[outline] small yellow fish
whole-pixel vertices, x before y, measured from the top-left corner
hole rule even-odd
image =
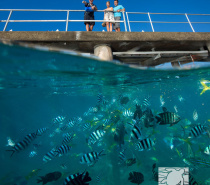
[[[203,87],[203,89],[201,93],[200,94],[201,96],[204,92],[205,94],[205,91],[210,90],[210,87],[207,86],[206,83],[210,83],[210,81],[204,80],[200,82]]]
[[[151,157],[150,159],[156,162],[160,161],[155,157]]]
[[[28,180],[34,176],[38,174],[38,172],[42,169],[36,169],[32,170],[26,177],[25,175],[26,180]]]

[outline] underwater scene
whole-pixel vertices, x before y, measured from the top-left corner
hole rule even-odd
[[[0,160],[0,185],[34,185],[38,184],[57,185],[133,185],[138,184],[146,185],[167,184],[167,179],[158,180],[158,167],[189,167],[189,183],[184,182],[182,178],[175,178],[169,185],[185,184],[196,185],[210,185],[210,67],[179,70],[136,69],[114,62],[103,62],[95,58],[78,55],[71,53],[52,52],[11,45],[0,44],[0,53],[0,147],[1,151]]]

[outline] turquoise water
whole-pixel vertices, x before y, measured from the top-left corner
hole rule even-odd
[[[187,138],[181,126],[185,128],[186,132],[198,124],[205,125],[209,130],[210,110],[209,106],[210,98],[210,91],[206,91],[201,95],[203,88],[201,82],[206,80],[206,85],[210,87],[210,71],[209,67],[189,70],[147,70],[131,68],[126,66],[98,61],[97,59],[45,51],[36,50],[14,46],[0,45],[0,122],[1,126],[0,133],[1,163],[0,184],[36,184],[37,178],[51,172],[58,171],[62,173],[60,180],[48,184],[63,184],[64,179],[69,175],[88,170],[92,179],[91,184],[108,184],[112,185],[119,184],[134,184],[128,181],[129,173],[133,171],[141,172],[144,176],[144,184],[159,184],[153,180],[152,165],[156,162],[158,167],[190,167],[196,180],[209,185],[210,169],[202,166],[190,166],[184,163],[183,159],[193,155],[209,161],[210,156],[204,153],[204,148],[210,145],[209,134],[203,133],[200,137],[190,139],[186,142],[181,141],[172,150],[167,142],[168,138],[177,137],[183,140]],[[147,128],[140,122],[144,139],[150,137],[156,141],[155,145],[149,150],[139,151],[135,150],[135,139],[129,142],[131,131],[129,123],[131,124],[136,103],[143,106],[144,99],[149,96],[150,108],[155,116],[162,112],[160,98],[169,112],[175,112],[174,105],[178,109],[177,113],[181,118],[180,122],[170,127],[166,125],[158,125]],[[44,155],[52,149],[61,146],[63,135],[68,132],[77,134],[70,144],[72,147],[71,151],[46,163],[42,162]],[[22,141],[27,134],[34,133],[38,129],[46,127],[50,128],[41,136],[37,136],[25,149],[15,153],[11,158],[11,152],[5,151],[13,148],[7,145],[9,138],[16,143]],[[105,119],[112,120],[102,128],[107,131],[101,141],[89,146],[86,141],[90,134],[100,126],[104,124]],[[94,165],[80,164],[80,159],[83,154],[94,151],[99,152],[103,149],[106,155],[102,156]],[[120,148],[114,138],[116,128],[121,122],[125,125],[126,133],[124,138],[126,143]],[[118,164],[119,154],[124,148],[126,158],[136,157],[137,163],[129,167]],[[82,121],[73,126],[62,130],[69,120],[75,118],[81,117]],[[61,115],[66,119],[60,123],[53,123],[53,119]],[[97,97],[100,92],[106,102],[99,106]],[[121,97],[128,97],[129,101],[125,104],[120,103]],[[91,123],[91,127],[83,132],[83,127],[87,122]],[[197,120],[193,120],[193,113],[196,109],[198,116]],[[38,155],[28,157],[33,150]],[[97,106],[98,110],[94,112],[91,108]],[[100,176],[100,182],[96,181],[96,176]],[[130,111],[130,115],[125,114],[126,109]],[[34,169],[38,173],[31,173]],[[192,150],[189,150],[189,141]],[[33,144],[39,145],[36,149]],[[117,116],[118,120],[113,121]],[[60,166],[65,165],[65,169]]]

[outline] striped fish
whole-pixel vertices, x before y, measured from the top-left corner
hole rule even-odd
[[[52,150],[48,152],[48,153],[44,155],[43,160],[45,162],[51,161],[56,155],[55,150],[56,149],[52,149]]]
[[[91,134],[87,140],[87,141],[89,145],[92,144],[96,143],[97,141],[101,140],[105,133],[105,131],[103,130],[97,130],[92,133]]]
[[[105,126],[109,125],[111,120],[109,119],[105,119],[104,118],[103,123]]]
[[[92,123],[88,122],[83,126],[83,131],[87,130],[91,128],[91,124]]]
[[[76,122],[74,119],[70,119],[67,124],[69,126],[67,127],[71,127],[75,126]]]
[[[93,113],[97,113],[98,112],[98,108],[96,107],[90,107],[88,111],[88,112]]]
[[[56,152],[56,157],[57,155],[61,156],[67,153],[71,150],[72,147],[65,144],[61,145],[55,152]]]
[[[65,117],[61,116],[57,116],[57,117],[53,119],[53,123],[56,124],[62,123],[65,119]]]
[[[32,142],[36,137],[37,136],[36,133],[32,133],[27,135],[24,137],[24,141],[25,139],[28,143],[28,144]]]
[[[143,105],[146,107],[150,106],[151,105],[150,100],[150,96],[147,96],[143,101]]]
[[[5,151],[9,151],[13,152],[11,153],[11,157],[12,157],[14,153],[19,152],[22,150],[24,150],[29,144],[27,140],[22,140],[24,141],[21,141],[15,144],[11,150],[7,150]]]
[[[36,138],[36,134],[35,133],[31,133],[31,134],[26,135],[23,140],[24,141],[21,141],[15,144],[12,148],[13,149],[7,150],[5,151],[10,151],[12,152],[11,154],[11,158],[15,152],[19,152],[19,151],[23,150],[28,147],[29,144]]]
[[[67,144],[71,142],[76,135],[77,134],[68,133],[66,134],[65,135],[65,136],[62,142],[62,144]]]
[[[206,147],[204,151],[205,154],[210,155],[210,145]]]
[[[139,123],[135,123],[131,132],[131,139],[138,139],[136,140],[141,139],[142,135],[141,129],[140,128],[138,124]]]
[[[38,136],[42,136],[42,134],[46,132],[49,128],[39,128],[41,129],[37,129],[36,134]]]
[[[194,126],[190,131],[189,136],[189,138],[195,137],[193,138],[200,136],[205,133],[206,133],[206,127],[203,125],[198,125]]]
[[[190,172],[189,175],[189,185],[199,185],[194,178]]]
[[[128,160],[127,158],[125,162],[126,166],[131,166],[136,163],[136,158],[129,158]]]
[[[128,117],[133,117],[134,113],[133,112],[129,110],[125,110],[123,113],[123,116]]]
[[[198,119],[198,114],[196,110],[194,110],[193,115],[194,122],[195,121],[199,120]]]
[[[168,112],[167,109],[166,110],[164,106],[163,108],[164,112],[162,113],[160,113],[155,117],[157,121],[157,124],[163,125],[170,124],[170,126],[174,126],[173,125],[178,123],[181,119],[177,114],[172,112]]]
[[[148,138],[141,140],[136,144],[136,150],[141,151],[146,150],[150,150],[155,144],[155,143],[152,139]]]
[[[79,174],[81,173],[72,174],[74,175],[69,175],[69,176],[65,178],[63,185],[89,185],[89,183],[88,182],[92,180],[91,177],[90,177],[88,172],[82,172],[84,173]]]
[[[31,151],[29,155],[30,159],[31,158],[37,155],[37,152],[35,151]]]
[[[83,164],[93,165],[99,158],[101,156],[106,155],[101,153],[105,150],[102,150],[102,151],[98,153],[99,152],[91,152],[84,154],[80,160],[80,163]]]
[[[119,153],[118,158],[119,156],[119,160],[118,164],[124,164],[126,160],[125,152],[123,152],[126,150],[124,150],[120,152]]]
[[[97,100],[100,105],[104,105],[107,104],[107,100],[106,102],[104,95],[103,97],[102,93],[99,93],[97,96]]]
[[[101,176],[99,175],[97,175],[95,179],[97,184],[98,183],[101,181]]]

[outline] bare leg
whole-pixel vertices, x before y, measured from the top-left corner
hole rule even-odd
[[[110,32],[112,32],[112,23],[110,23]]]
[[[86,31],[90,31],[89,26],[89,24],[86,24]]]
[[[110,30],[109,27],[109,23],[107,21],[106,24],[107,32],[111,31]]]
[[[95,25],[90,25],[90,31],[94,30],[93,29],[93,26]]]

